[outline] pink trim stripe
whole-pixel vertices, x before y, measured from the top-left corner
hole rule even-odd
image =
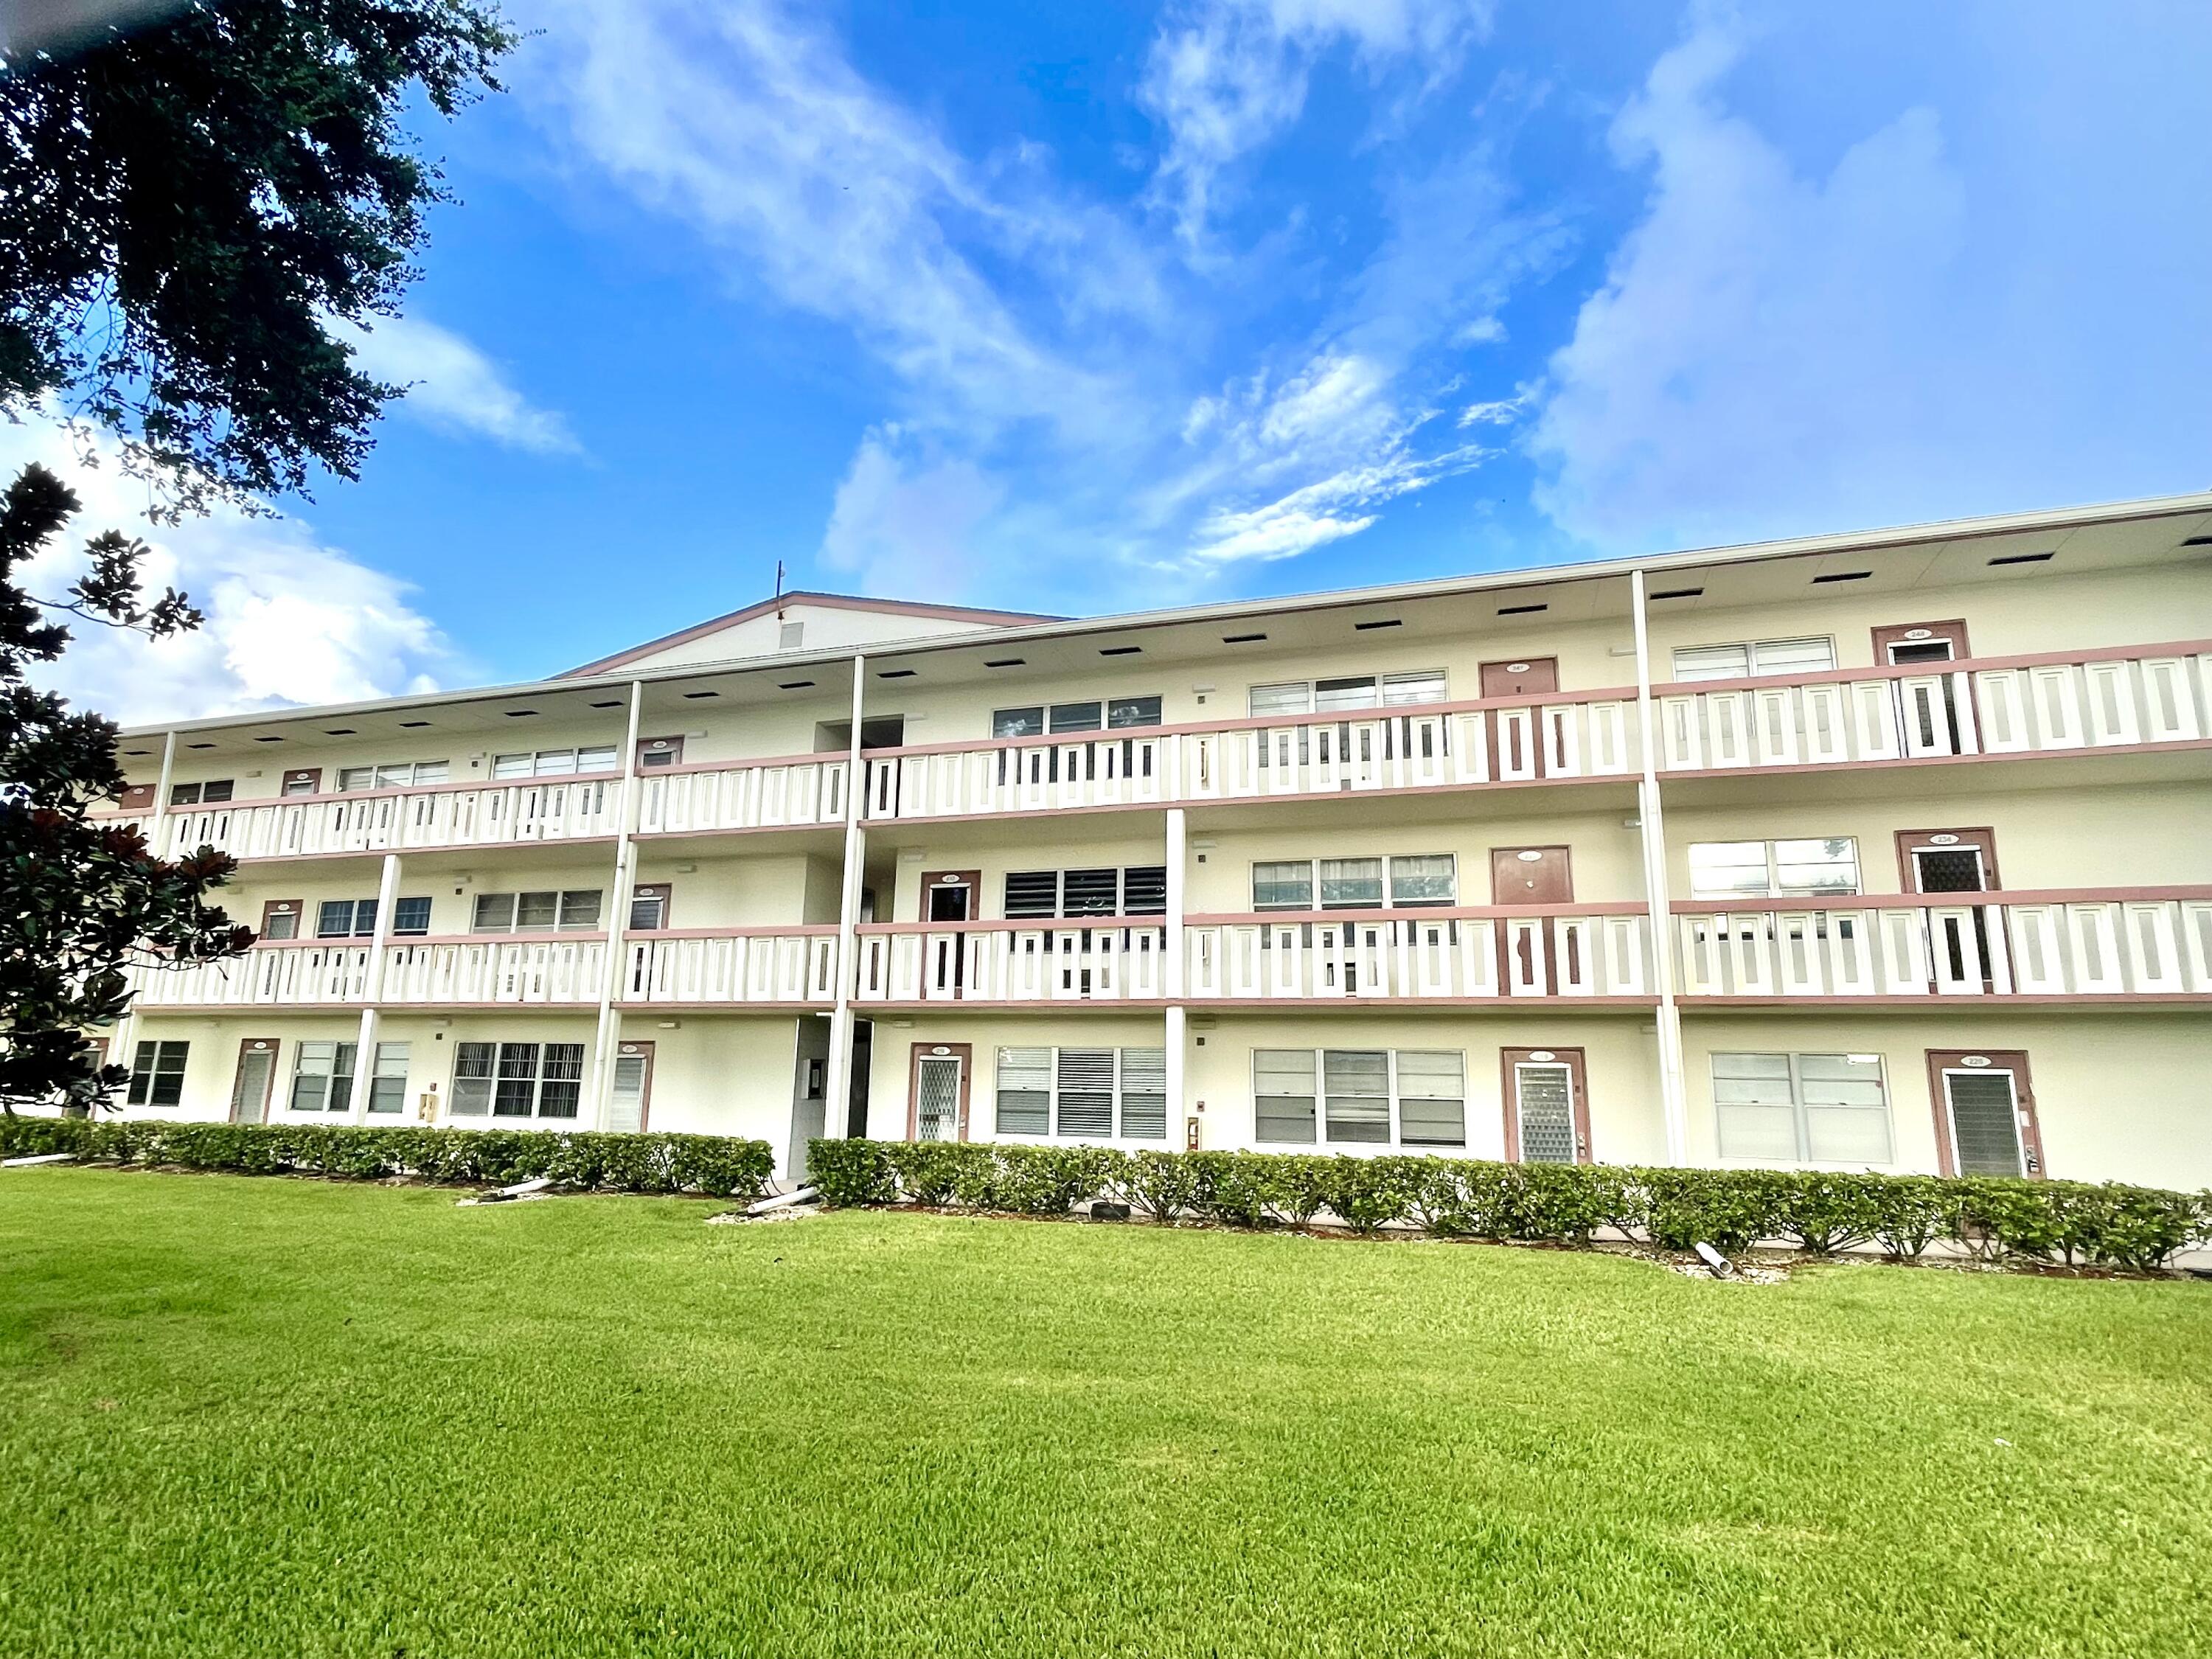
[[[2078,903],[2212,901],[2212,886],[2174,886],[2171,887],[2123,887],[2106,889],[1989,890],[1980,892],[1848,895],[1814,899],[1748,899],[1740,903],[1710,900],[1676,900],[1671,907],[1675,915],[1703,916],[1828,913],[1866,909],[1952,908]]]

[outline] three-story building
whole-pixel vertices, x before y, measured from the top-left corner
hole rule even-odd
[[[113,1036],[132,1115],[668,1129],[763,1136],[795,1175],[817,1134],[1094,1141],[1125,1146],[1436,1151],[1509,1158],[2008,1172],[2202,1186],[2212,1168],[2212,495],[1101,618],[1073,620],[797,593],[540,683],[140,728],[125,735],[131,815],[166,853],[214,844],[240,859],[231,908],[261,934],[243,960],[144,976],[137,1012]]]

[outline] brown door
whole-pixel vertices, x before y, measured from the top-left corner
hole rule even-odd
[[[1874,659],[1878,665],[1894,665],[1953,660],[1970,656],[1965,621],[1954,618],[1948,621],[1878,627],[1872,629]]]
[[[672,883],[643,883],[634,885],[630,913],[626,925],[629,932],[660,931],[672,926]]]
[[[640,770],[668,769],[682,763],[684,754],[684,737],[678,735],[640,740],[636,750],[636,766]]]
[[[118,810],[125,812],[137,813],[150,811],[154,806],[156,786],[152,784],[127,785],[118,798]]]
[[[1492,848],[1492,902],[1498,905],[1571,903],[1572,886],[1569,848],[1563,847]],[[1555,957],[1557,933],[1547,923],[1501,919],[1498,924],[1498,973],[1500,988],[1542,979],[1545,994],[1558,995],[1560,965]]]
[[[914,1042],[911,1048],[908,1126],[909,1140],[966,1140],[969,1137],[969,1109],[972,1066],[972,1045]]]
[[[319,791],[322,775],[320,769],[294,769],[284,771],[282,777],[281,793],[286,797],[312,795]]]
[[[1537,775],[1545,772],[1540,719],[1530,712],[1525,718],[1516,711],[1492,711],[1486,724],[1491,777],[1528,775],[1532,759]],[[1544,657],[1481,663],[1480,669],[1480,694],[1484,699],[1543,695],[1559,690],[1556,658]],[[1501,773],[1501,753],[1506,763]]]
[[[286,940],[301,938],[305,901],[274,899],[264,902],[259,938],[270,940]]]
[[[1572,885],[1569,848],[1564,846],[1492,848],[1492,902],[1498,905],[1571,903]]]
[[[264,1122],[272,1091],[279,1047],[278,1040],[246,1038],[241,1042],[230,1104],[229,1121],[242,1124],[257,1124]]]
[[[1950,893],[1993,890],[2000,888],[1992,829],[1981,827],[1899,831],[1895,835],[1903,890],[1914,893]]]
[[[921,879],[921,919],[926,921],[963,921],[980,919],[981,871],[924,872]]]
[[[1580,1048],[1515,1048],[1501,1049],[1505,1156],[1509,1161],[1584,1164],[1592,1162],[1583,1051]]]
[[[2045,1178],[2046,1171],[2026,1053],[2019,1051],[1929,1051],[1927,1055],[1941,1172],[1945,1175],[1992,1175]]]
[[[2000,887],[1991,829],[1986,827],[1896,832],[1902,886],[1906,892],[1937,896],[1935,902],[1944,904],[1972,902],[1952,896],[1993,890]],[[1954,982],[1968,977],[1960,921],[1951,917],[1939,924],[1930,920],[1927,934],[1931,962],[1947,964]],[[1972,912],[1971,930],[1985,991],[1994,989],[1988,909],[1978,907]]]
[[[617,1133],[642,1133],[647,1127],[655,1043],[625,1040],[618,1044],[611,1083],[608,1122],[610,1131]]]

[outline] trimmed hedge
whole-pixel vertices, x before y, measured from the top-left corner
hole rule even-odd
[[[1360,1234],[1408,1224],[1440,1237],[1586,1243],[1600,1228],[1673,1250],[1703,1243],[1737,1254],[1763,1240],[1783,1239],[1816,1256],[1873,1243],[1894,1259],[1912,1259],[1942,1240],[1983,1258],[2156,1271],[2191,1244],[2212,1243],[2212,1193],[2193,1195],[2118,1184],[1795,1171],[1505,1164],[1416,1156],[1345,1157],[1229,1152],[1181,1152],[1035,1145],[818,1139],[809,1145],[810,1178],[827,1203],[847,1206],[913,1202],[1056,1216],[1093,1197],[1123,1201],[1163,1222],[1188,1217],[1237,1226],[1308,1225],[1325,1213]]]
[[[702,1135],[316,1125],[240,1125],[147,1121],[112,1121],[0,1115],[0,1158],[65,1152],[81,1160],[251,1174],[299,1173],[356,1180],[410,1176],[433,1182],[502,1185],[543,1176],[566,1186],[644,1194],[694,1193],[752,1198],[763,1193],[774,1168],[774,1151],[763,1140]]]

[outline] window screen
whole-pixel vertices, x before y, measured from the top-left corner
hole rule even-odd
[[[1387,1143],[1390,1138],[1388,1053],[1382,1051],[1324,1051],[1322,1057],[1326,1137],[1332,1143]]]
[[[1688,850],[1692,896],[1718,899],[1765,896],[1799,897],[1856,894],[1860,886],[1856,842],[1851,836],[1771,842],[1692,842]]]
[[[428,933],[431,912],[431,900],[427,896],[401,897],[396,900],[391,931],[394,935],[421,935]]]
[[[1000,1133],[1044,1134],[1049,1132],[1049,1103],[1053,1079],[1053,1051],[1048,1048],[1024,1047],[998,1049],[996,1076],[996,1128]]]
[[[1382,908],[1383,903],[1383,864],[1379,858],[1324,860],[1319,861],[1320,872],[1319,885],[1322,908]]]
[[[1886,1164],[1891,1159],[1891,1130],[1881,1060],[1876,1055],[1715,1053],[1711,1063],[1720,1151],[1723,1157],[1780,1162]]]
[[[1167,1136],[1165,1054],[1164,1048],[1124,1048],[1120,1051],[1120,1133],[1126,1138],[1160,1139]]]
[[[1055,1133],[1066,1137],[1109,1138],[1113,1133],[1115,1075],[1115,1051],[1109,1049],[1062,1048],[1057,1051],[1057,1094]]]
[[[1390,899],[1393,905],[1449,905],[1456,902],[1455,861],[1452,854],[1393,857],[1389,861]]]
[[[343,1113],[349,1109],[356,1064],[356,1043],[313,1040],[296,1045],[295,1065],[289,1104],[295,1112]]]
[[[1740,678],[1758,676],[1820,672],[1836,667],[1832,638],[1807,637],[1676,648],[1673,654],[1674,678],[1678,681]]]
[[[408,1077],[410,1044],[404,1042],[379,1042],[367,1107],[369,1114],[397,1114],[403,1110]]]
[[[1384,675],[1382,683],[1382,700],[1384,704],[1392,706],[1445,701],[1448,695],[1447,679],[1443,670],[1434,670]]]
[[[1312,689],[1307,682],[1253,686],[1249,693],[1249,712],[1253,718],[1268,718],[1306,714],[1312,709]]]
[[[1313,908],[1313,866],[1310,860],[1259,862],[1252,867],[1252,900],[1254,909]]]
[[[1464,1054],[1457,1051],[1398,1051],[1395,1057],[1399,1101],[1400,1139],[1406,1146],[1462,1146],[1466,1142]]]
[[[1271,1142],[1313,1144],[1316,1139],[1316,1063],[1314,1050],[1254,1050],[1254,1089],[1256,1140]]]
[[[449,1110],[455,1115],[483,1115],[489,1112],[492,1101],[496,1066],[497,1044],[481,1042],[465,1042],[457,1044],[457,1060]]]
[[[1163,701],[1159,696],[1109,699],[1107,705],[1107,723],[1109,728],[1121,729],[1161,725]]]

